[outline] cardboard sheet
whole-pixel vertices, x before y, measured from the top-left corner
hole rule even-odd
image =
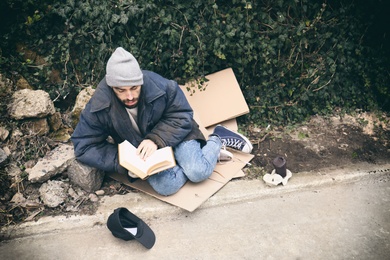
[[[187,91],[187,87],[194,89],[193,88],[194,82],[190,82],[181,87],[194,111],[196,111],[204,127],[208,127],[233,118],[249,113],[249,108],[242,93],[232,69],[230,68],[205,76],[209,80],[204,84],[205,90],[201,91],[196,88],[195,93],[191,95],[191,92]]]
[[[203,127],[203,124],[201,120],[196,112],[194,112],[194,117],[195,121],[199,124],[199,127],[201,131],[207,140],[207,138],[208,136],[213,133],[214,128],[217,126],[217,125],[218,124],[207,127],[208,128]],[[228,128],[233,131],[238,131],[238,127],[237,123],[236,118],[234,118],[218,123]]]
[[[253,155],[233,151],[234,155],[234,160],[221,164],[218,163],[212,175],[206,180],[200,183],[187,182],[177,193],[170,196],[163,196],[156,193],[146,181],[138,180],[132,183],[128,181],[127,176],[117,173],[110,173],[108,176],[130,187],[134,188],[161,200],[184,209],[191,212],[197,208],[220,189],[234,177],[238,174],[242,173],[241,169],[253,158]]]

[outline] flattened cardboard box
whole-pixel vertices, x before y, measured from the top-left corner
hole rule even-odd
[[[249,113],[249,108],[242,93],[236,78],[232,69],[230,68],[205,76],[209,80],[202,85],[206,90],[201,91],[196,87],[195,93],[191,95],[191,92],[187,91],[187,88],[193,89],[193,85],[197,83],[190,82],[181,87],[189,102],[194,111],[197,113],[204,127],[208,127],[233,118]]]
[[[210,177],[205,181],[198,183],[187,182],[178,192],[170,196],[164,196],[160,195],[153,190],[147,181],[139,180],[131,183],[126,176],[118,173],[113,173],[109,174],[110,177],[126,185],[146,193],[156,198],[191,212],[197,208],[220,189],[234,177],[253,157],[253,155],[236,152],[233,151],[234,155],[234,160],[222,164],[218,164]]]
[[[208,80],[205,91],[197,91],[191,96],[186,89],[187,84],[181,87],[194,111],[194,117],[206,138],[213,130],[216,124],[220,124],[224,125],[233,131],[237,131],[237,123],[235,118],[249,112],[248,107],[237,82],[232,69],[225,69],[225,70],[206,76]],[[233,178],[245,176],[242,170],[254,156],[236,151],[231,151],[235,158],[231,161],[223,163],[217,165],[212,174],[208,179],[200,183],[187,182],[176,194],[169,196],[163,196],[156,193],[146,181],[138,180],[132,183],[128,180],[127,176],[116,173],[109,173],[110,177],[131,187],[146,193],[156,198],[191,212],[193,211],[225,185]]]
[[[246,154],[238,151],[230,150],[234,156],[233,160],[228,162],[217,164],[211,176],[206,180],[200,183],[187,182],[177,193],[170,196],[164,196],[160,195],[154,191],[147,181],[139,180],[132,183],[128,180],[127,176],[122,175],[118,173],[110,173],[108,176],[128,186],[141,191],[163,201],[179,207],[191,212],[193,211],[230,181],[233,178],[241,177],[245,176],[242,170],[255,155],[250,154]],[[237,127],[236,120],[232,119],[221,123],[233,130]],[[212,131],[213,127],[206,129],[200,125],[200,129],[205,136],[208,136]],[[194,117],[199,120],[195,113]]]

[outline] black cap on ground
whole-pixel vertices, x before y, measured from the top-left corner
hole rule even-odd
[[[152,248],[155,243],[155,234],[146,223],[125,208],[117,208],[109,217],[107,222],[107,226],[114,236],[123,240],[128,241],[134,239],[141,243],[144,246],[149,249]]]

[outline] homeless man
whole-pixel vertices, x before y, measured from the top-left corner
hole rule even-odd
[[[107,63],[105,76],[98,85],[97,89],[80,115],[80,119],[71,138],[74,145],[76,158],[81,162],[107,172],[116,172],[136,178],[134,174],[130,172],[118,164],[118,143],[127,140],[137,148],[138,156],[145,159],[158,149],[167,146],[172,146],[177,165],[172,168],[151,176],[146,180],[156,192],[166,196],[176,193],[187,181],[200,182],[206,179],[211,175],[218,160],[228,160],[232,158],[232,154],[223,148],[228,147],[250,153],[252,149],[252,145],[247,138],[222,126],[217,126],[212,134],[206,140],[193,118],[193,112],[183,92],[176,82],[165,78],[151,71],[141,70],[138,62],[131,53],[120,47],[113,52]],[[107,140],[110,135],[115,144]]]

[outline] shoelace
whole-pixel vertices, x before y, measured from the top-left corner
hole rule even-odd
[[[224,146],[229,147],[236,149],[237,149],[241,150],[242,144],[243,146],[243,141],[235,138],[226,138],[228,139],[223,139],[222,142]]]

